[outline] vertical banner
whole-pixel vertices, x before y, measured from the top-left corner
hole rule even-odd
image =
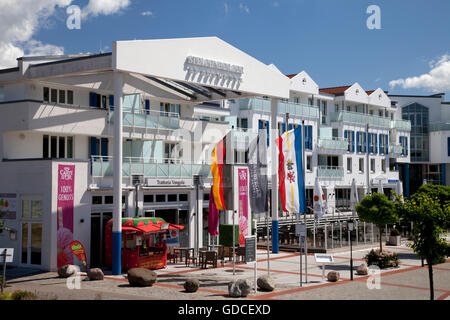
[[[73,264],[73,256],[70,244],[73,240],[73,222],[74,200],[74,187],[75,165],[63,165],[59,164],[58,169],[57,217],[58,221],[57,226],[57,266],[58,268],[68,264]]]
[[[239,245],[244,247],[245,243],[245,239],[248,235],[248,200],[249,202],[248,195],[248,178],[247,173],[248,173],[247,169],[238,169],[238,178],[239,194],[238,198],[239,208],[239,228],[240,232],[239,237]]]

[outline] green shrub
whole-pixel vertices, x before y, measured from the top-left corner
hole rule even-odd
[[[233,225],[230,225],[222,224],[220,225],[219,226],[219,244],[224,246],[229,247],[233,246],[233,239],[232,241],[233,235]],[[236,224],[235,227],[235,241],[234,241],[236,246],[239,246],[239,225]]]
[[[33,292],[17,290],[12,293],[12,299],[15,300],[36,300],[37,297],[36,296]]]
[[[0,293],[0,300],[13,300],[12,295],[11,293],[3,292],[5,293]]]
[[[398,267],[399,263],[399,260],[397,254],[389,251],[382,251],[380,254],[380,250],[374,250],[372,249],[365,257],[366,262],[368,266],[372,265],[376,265],[377,266],[381,269],[393,267]]]
[[[393,236],[399,236],[401,235],[399,231],[396,229],[392,229],[390,235]]]

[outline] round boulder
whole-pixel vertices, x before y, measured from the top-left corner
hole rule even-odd
[[[90,281],[95,281],[104,280],[104,274],[102,270],[98,268],[91,268],[93,269],[89,269],[87,274]]]
[[[368,275],[368,267],[366,263],[364,263],[359,266],[358,266],[356,271],[358,275]]]
[[[64,278],[68,278],[73,275],[77,273],[79,269],[77,266],[73,265],[65,265],[59,268],[58,269],[58,273],[59,277]]]
[[[195,292],[199,289],[200,283],[198,279],[189,279],[184,283],[184,287],[186,291],[191,293]]]
[[[260,276],[257,280],[257,285],[259,290],[264,291],[273,291],[275,288],[275,282],[273,278],[267,275],[262,275],[264,276]]]
[[[135,268],[128,270],[127,276],[130,286],[135,287],[143,287],[152,286],[156,281],[157,277],[157,273],[151,270],[142,268]]]
[[[332,282],[336,282],[339,281],[340,277],[340,276],[339,272],[335,271],[330,271],[327,275],[327,277],[328,281]]]
[[[247,297],[247,296],[250,292],[250,285],[247,280],[243,279],[239,279],[229,283],[228,286],[229,296],[232,297]]]

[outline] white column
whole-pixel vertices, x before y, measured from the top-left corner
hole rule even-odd
[[[114,197],[113,224],[113,265],[112,267],[114,276],[115,275],[121,274],[121,230],[122,208],[122,146],[123,148],[122,139],[122,130],[123,84],[124,82],[122,73],[115,71],[114,76],[114,155],[113,193]]]
[[[278,98],[272,98],[271,103],[271,124],[270,137],[271,159],[271,173],[272,177],[271,182],[272,187],[271,198],[272,230],[272,252],[277,254],[279,250],[278,223],[278,160],[277,147],[275,141],[277,137],[278,130],[277,125],[278,103]]]

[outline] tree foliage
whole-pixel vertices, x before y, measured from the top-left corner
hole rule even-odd
[[[360,220],[366,222],[372,223],[378,225],[380,232],[380,253],[382,250],[382,227],[387,224],[391,224],[395,223],[399,221],[399,217],[395,208],[394,202],[389,200],[384,194],[374,193],[375,194],[364,197],[362,201],[355,207]]]

